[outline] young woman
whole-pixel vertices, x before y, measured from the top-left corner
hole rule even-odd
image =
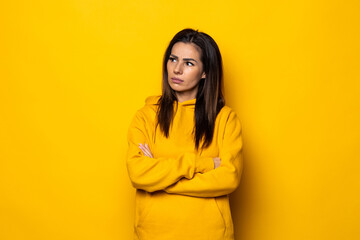
[[[222,61],[220,52],[214,40],[208,34],[190,29],[184,29],[175,35],[166,50],[163,62],[163,87],[161,96],[151,96],[146,99],[144,107],[137,111],[129,128],[128,141],[127,168],[132,185],[136,188],[135,219],[135,240],[234,240],[234,231],[229,202],[229,194],[238,187],[242,171],[242,145],[241,124],[235,112],[225,104],[221,89],[222,81]]]

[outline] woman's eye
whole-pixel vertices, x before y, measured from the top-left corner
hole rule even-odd
[[[169,61],[172,62],[174,62],[176,59],[172,57],[169,57]]]
[[[195,65],[191,62],[186,62],[186,65],[189,66],[193,66]]]

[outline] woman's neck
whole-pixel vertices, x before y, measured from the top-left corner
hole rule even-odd
[[[191,100],[196,98],[198,88],[197,90],[197,88],[192,91],[180,92],[176,92],[176,96],[179,103],[181,103],[185,101]]]

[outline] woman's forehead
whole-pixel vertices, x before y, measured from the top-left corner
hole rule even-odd
[[[180,58],[193,58],[199,60],[200,60],[201,53],[201,49],[196,45],[197,44],[191,43],[178,42],[172,47],[171,54],[175,55]]]

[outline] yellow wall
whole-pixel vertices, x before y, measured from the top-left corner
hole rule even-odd
[[[132,239],[133,227],[134,190],[128,178],[125,161],[127,127],[135,111],[143,105],[146,96],[160,93],[162,55],[168,42],[175,33],[185,27],[193,27],[210,34],[218,43],[223,55],[225,72],[225,92],[228,105],[236,110],[243,123],[245,166],[241,186],[230,196],[237,240],[281,240],[360,239],[359,221],[360,217],[359,177],[360,167],[360,4],[359,0],[249,1],[169,1],[163,0],[145,1],[86,0],[50,1],[1,1],[0,9],[0,240]]]

